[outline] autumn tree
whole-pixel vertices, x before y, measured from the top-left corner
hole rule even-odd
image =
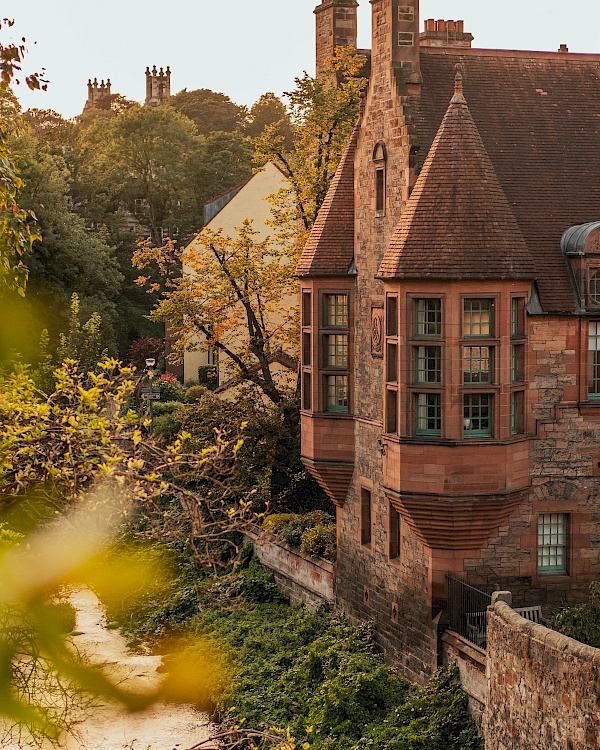
[[[329,186],[338,166],[345,146],[356,124],[359,106],[359,94],[365,88],[367,81],[359,75],[365,61],[364,56],[358,55],[350,48],[337,48],[336,53],[324,70],[312,78],[305,72],[302,77],[296,79],[296,89],[286,94],[290,104],[290,114],[294,129],[294,141],[292,150],[288,151],[284,134],[279,132],[276,124],[268,126],[256,143],[258,163],[272,160],[286,172],[291,182],[290,194],[294,202],[295,212],[306,232],[310,229],[326,196]]]
[[[271,128],[271,133],[283,138],[283,150],[287,153],[293,148],[293,131],[290,116],[283,102],[273,92],[266,92],[252,106],[248,113],[248,121],[245,130],[250,137],[257,138],[261,136],[267,128]]]
[[[15,124],[3,117],[0,121],[0,291],[16,291],[23,295],[27,279],[27,268],[22,258],[31,252],[33,244],[39,237],[34,227],[35,215],[21,207],[19,203],[19,194],[23,185],[10,144],[10,139],[17,129]],[[19,82],[18,76],[22,74],[22,63],[25,52],[24,40],[19,44],[0,44],[0,93],[8,91],[12,81]],[[25,82],[30,89],[45,89],[46,82],[40,73],[33,73],[25,77]],[[4,18],[0,23],[0,31],[4,28],[13,26],[13,21]]]
[[[271,365],[277,361],[294,371],[297,364],[295,339],[297,328],[297,311],[293,298],[296,289],[295,272],[295,250],[291,243],[275,241],[270,237],[261,239],[251,220],[245,220],[234,236],[205,229],[185,251],[177,250],[172,243],[164,248],[142,247],[134,257],[137,268],[145,269],[153,262],[158,264],[162,275],[169,277],[168,288],[152,314],[154,318],[168,322],[177,338],[176,349],[178,354],[202,346],[211,346],[227,357],[231,365],[232,384],[246,382],[254,384],[274,404],[282,403],[286,389],[274,379]],[[177,273],[179,263],[183,264],[184,274]],[[140,284],[149,280],[142,275]]]

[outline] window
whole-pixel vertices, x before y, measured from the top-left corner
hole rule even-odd
[[[484,384],[489,384],[493,382],[492,369],[492,353],[493,349],[487,346],[478,346],[476,347],[463,347],[463,382],[465,385]]]
[[[588,363],[588,398],[592,400],[600,400],[600,321],[589,321],[589,328]]]
[[[311,326],[311,292],[303,292],[302,297],[302,324],[305,328]]]
[[[302,337],[302,364],[306,366],[311,366],[311,336],[310,332],[303,332]]]
[[[524,392],[520,391],[516,391],[511,394],[511,434],[516,435],[523,434],[525,430],[524,423]]]
[[[417,383],[441,384],[441,347],[437,346],[422,346],[416,348],[416,379]]]
[[[344,334],[331,334],[324,336],[325,346],[325,367],[330,368],[348,368],[348,335]]]
[[[391,344],[387,344],[386,371],[386,378],[387,382],[396,383],[398,380],[398,348],[397,344]]]
[[[376,198],[376,206],[375,206],[377,214],[382,215],[385,210],[385,167],[376,168],[375,174]]]
[[[416,307],[416,335],[419,337],[440,337],[442,333],[442,316],[441,299],[433,299],[419,299],[415,301]]]
[[[463,337],[488,337],[493,335],[493,300],[489,299],[465,299],[463,310]]]
[[[538,572],[542,574],[567,574],[567,562],[568,516],[564,514],[541,514],[538,518]]]
[[[518,382],[522,382],[524,379],[524,347],[521,345],[512,345],[511,375],[513,383]]]
[[[511,320],[512,318],[511,332],[513,337],[518,336],[524,336],[525,332],[525,298],[512,298],[511,303]]]
[[[372,537],[371,528],[372,530],[372,517],[371,496],[371,492],[365,488],[361,488],[361,529],[361,544],[364,546],[370,546]]]
[[[382,141],[376,144],[373,153],[373,160],[375,167],[375,210],[377,216],[384,216],[386,205],[386,171],[387,153],[385,145]]]
[[[330,327],[348,327],[348,294],[330,294],[325,296],[325,304],[326,308],[325,319],[325,326]]]
[[[391,434],[396,434],[398,430],[398,395],[396,390],[387,390],[386,393],[386,433]]]
[[[388,541],[389,545],[388,550],[389,558],[397,560],[400,556],[401,550],[401,516],[391,503],[389,503],[389,536]]]
[[[344,375],[332,375],[325,377],[326,405],[326,411],[331,412],[348,412],[348,376]]]
[[[207,351],[207,358],[209,366],[217,366],[219,363],[219,350],[210,346]]]
[[[441,434],[441,394],[416,394],[416,431],[417,435],[431,435],[433,436]]]
[[[414,46],[414,32],[398,32],[398,46]]]
[[[491,394],[466,394],[464,397],[464,412],[463,433],[465,437],[490,436],[492,433],[492,404],[493,398]]]
[[[414,11],[415,13],[414,7],[410,6],[399,6],[398,11],[398,20],[403,21],[410,22],[414,20]]]
[[[600,271],[597,270],[592,272],[589,283],[589,291],[590,301],[595,305],[600,305]]]
[[[304,410],[311,410],[312,406],[312,395],[311,391],[312,381],[311,372],[303,372],[302,389],[302,406]]]
[[[398,334],[398,298],[395,296],[388,295],[386,301],[387,302],[386,309],[386,336],[391,337],[396,337]]]

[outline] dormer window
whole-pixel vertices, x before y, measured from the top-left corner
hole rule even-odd
[[[386,202],[386,188],[387,179],[386,175],[387,153],[385,146],[382,142],[376,144],[373,154],[373,159],[375,170],[375,208],[376,216],[381,217],[385,216]]]

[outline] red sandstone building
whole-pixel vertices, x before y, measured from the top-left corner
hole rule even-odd
[[[477,50],[461,22],[428,22],[420,34],[418,0],[372,0],[373,26],[370,82],[359,121],[298,266],[302,292],[303,379],[302,446],[303,461],[338,507],[337,605],[349,618],[374,621],[378,643],[408,676],[423,682],[437,666],[438,630],[445,617],[448,572],[466,576],[470,582],[511,589],[517,605],[557,603],[567,595],[582,594],[600,572],[600,106],[600,55],[492,50]],[[321,64],[337,44],[356,45],[356,0],[324,0],[317,8],[317,59]]]

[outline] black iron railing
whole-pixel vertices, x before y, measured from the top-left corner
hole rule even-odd
[[[449,573],[447,577],[448,583],[448,616],[450,629],[481,648],[485,649],[487,640],[487,608],[491,603],[491,589],[476,588],[455,574]]]

